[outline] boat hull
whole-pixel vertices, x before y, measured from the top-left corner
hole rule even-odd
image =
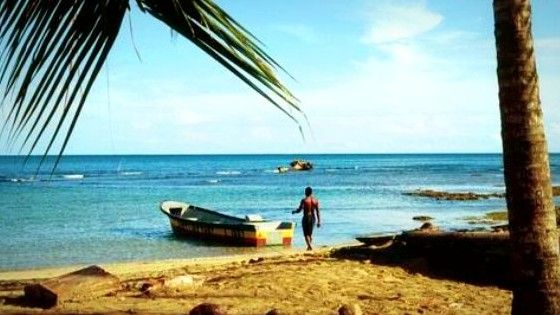
[[[231,220],[237,220],[232,223],[212,223],[186,218],[165,209],[162,204],[161,210],[168,216],[172,230],[176,235],[185,237],[194,238],[199,240],[220,242],[228,245],[243,246],[252,246],[256,247],[274,245],[290,246],[293,238],[294,226],[292,222],[269,221],[255,222],[245,222],[245,220],[239,218],[224,216]],[[216,214],[216,212],[199,208],[196,208],[200,211],[207,211]]]

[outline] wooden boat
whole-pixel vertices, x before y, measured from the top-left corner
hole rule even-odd
[[[160,206],[160,210],[169,218],[172,230],[176,234],[182,236],[195,237],[202,240],[218,241],[233,245],[252,246],[281,245],[287,246],[291,245],[294,229],[294,222],[287,222],[263,220],[259,215],[247,215],[245,219],[227,215],[214,211],[205,209],[185,203],[176,201],[163,201]]]

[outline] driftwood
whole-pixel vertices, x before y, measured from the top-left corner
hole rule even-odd
[[[87,298],[95,298],[117,290],[119,287],[119,279],[98,266],[90,266],[70,273],[43,281],[38,283],[25,286],[24,291],[25,294],[24,299],[28,305],[46,308],[50,308],[65,301]]]

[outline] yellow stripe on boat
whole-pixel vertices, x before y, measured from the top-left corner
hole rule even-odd
[[[293,237],[294,225],[292,222],[271,221],[263,220],[258,216],[248,216],[244,219],[223,214],[184,203],[175,201],[164,201],[160,207],[161,211],[168,216],[173,232],[179,235],[194,237],[205,240],[217,240],[233,244],[251,246],[276,245],[290,245]]]

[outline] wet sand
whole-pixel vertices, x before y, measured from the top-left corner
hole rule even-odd
[[[308,253],[296,250],[286,250],[268,255],[249,255],[202,259],[170,260],[153,262],[100,265],[106,270],[119,277],[122,286],[114,292],[100,298],[84,298],[63,303],[49,310],[26,307],[15,302],[23,293],[24,285],[79,269],[78,267],[6,272],[0,273],[0,314],[75,314],[131,313],[136,314],[186,314],[196,305],[206,302],[218,304],[229,314],[264,314],[272,309],[277,309],[280,314],[337,314],[337,309],[344,304],[360,308],[363,314],[510,314],[511,292],[495,286],[479,286],[446,279],[435,279],[419,273],[412,273],[400,267],[373,264],[368,260],[350,260],[331,257],[329,247]],[[193,282],[174,287],[161,284],[179,276],[186,276]]]

